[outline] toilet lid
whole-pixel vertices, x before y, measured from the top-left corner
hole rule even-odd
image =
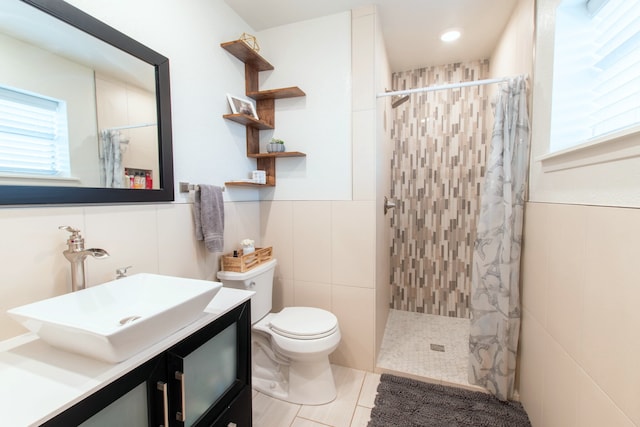
[[[332,334],[336,331],[338,324],[336,316],[330,312],[321,309],[308,307],[289,307],[284,309],[273,317],[270,322],[270,326],[273,332],[286,337],[297,339],[315,339],[325,337]]]

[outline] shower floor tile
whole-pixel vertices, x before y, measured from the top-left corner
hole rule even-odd
[[[467,382],[468,342],[470,324],[469,319],[464,319],[396,310],[391,309],[389,314],[377,364],[377,371],[395,373],[429,381],[454,384],[476,389]]]

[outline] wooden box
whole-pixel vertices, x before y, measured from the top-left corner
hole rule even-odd
[[[239,273],[245,272],[262,264],[272,259],[272,247],[268,247],[264,248],[256,248],[254,252],[245,255],[242,250],[238,250],[238,256],[234,258],[233,254],[229,255],[223,255],[221,258],[221,270],[224,271],[241,272]]]

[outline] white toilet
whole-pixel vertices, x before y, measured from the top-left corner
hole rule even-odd
[[[328,357],[337,347],[341,338],[337,318],[331,313],[322,309],[307,307],[288,307],[277,313],[270,313],[272,306],[272,293],[274,272],[277,260],[273,259],[244,273],[221,271],[216,275],[226,287],[256,291],[251,301],[252,343],[252,384],[255,389],[268,395],[295,404],[317,405],[328,403],[336,398],[336,389]]]

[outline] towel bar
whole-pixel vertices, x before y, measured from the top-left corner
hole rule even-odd
[[[182,193],[189,193],[187,192],[198,190],[199,188],[197,184],[191,184],[187,182],[179,182],[179,192]],[[225,187],[223,185],[222,189],[223,193],[225,191]]]

